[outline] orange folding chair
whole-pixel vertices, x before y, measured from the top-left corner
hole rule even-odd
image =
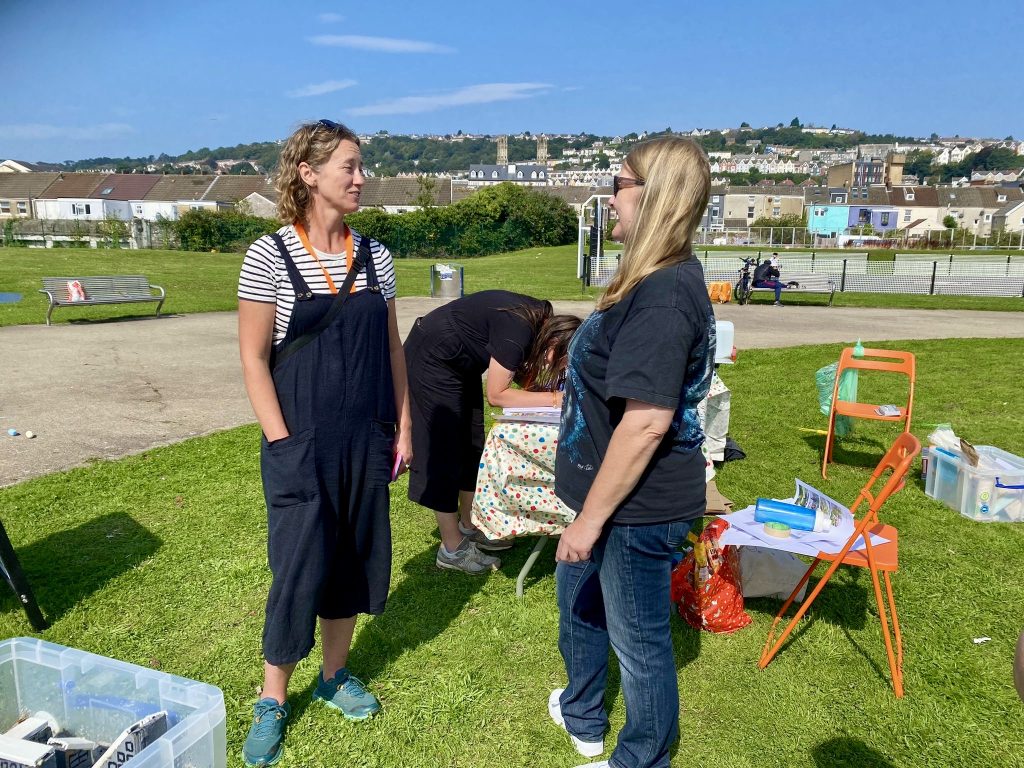
[[[891,494],[900,489],[910,465],[921,449],[919,439],[905,431],[896,440],[879,463],[871,477],[860,491],[851,511],[855,514],[862,502],[867,503],[868,509],[857,523],[854,532],[841,549],[835,553],[819,552],[811,565],[778,613],[770,629],[759,663],[759,668],[764,669],[771,661],[840,565],[858,566],[870,570],[896,698],[903,698],[903,655],[902,640],[890,577],[898,568],[898,533],[896,528],[879,523],[878,511]],[[827,561],[831,564],[779,636],[775,638],[777,626],[821,561]],[[872,545],[869,533],[885,538],[886,543]],[[887,470],[891,472],[875,495],[874,490]],[[884,579],[886,600],[884,604],[879,574]],[[864,549],[852,549],[859,539],[864,539]],[[890,631],[887,610],[892,622],[892,634]]]
[[[916,373],[914,355],[908,352],[880,349],[863,349],[863,356],[854,356],[854,348],[849,347],[842,350],[835,378],[827,433],[822,466],[822,476],[827,478],[827,465],[832,459],[832,451],[835,439],[835,421],[838,416],[894,422],[904,422],[904,432],[910,431]],[[879,405],[875,404],[840,400],[839,395],[840,382],[845,371],[870,370],[890,372],[908,376],[909,384],[906,405],[898,408],[898,414],[889,416],[878,414]]]

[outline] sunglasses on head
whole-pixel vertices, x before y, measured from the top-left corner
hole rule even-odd
[[[613,178],[612,190],[613,188],[613,196],[617,196],[620,190],[633,187],[641,187],[645,185],[645,181],[643,180],[615,175]]]
[[[334,121],[327,119],[321,119],[317,121],[317,125],[325,128],[332,131],[338,131],[343,129],[344,127],[340,124]]]

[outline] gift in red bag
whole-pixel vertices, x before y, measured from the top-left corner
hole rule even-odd
[[[745,611],[739,575],[739,559],[735,547],[719,545],[719,538],[729,525],[724,518],[717,518],[704,529],[693,549],[673,571],[671,581],[671,600],[678,605],[679,613],[690,626],[715,633],[729,633],[747,626],[753,620]]]

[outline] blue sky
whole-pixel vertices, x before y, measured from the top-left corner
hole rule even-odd
[[[54,161],[100,156],[140,156],[280,138],[302,120],[330,117],[363,132],[591,132],[608,135],[632,131],[788,123],[796,115],[804,122],[910,135],[1024,136],[1024,105],[1016,47],[1024,37],[1024,20],[1006,3],[935,0],[910,11],[889,2],[740,2],[523,0],[501,3],[446,0],[362,3],[297,0],[150,1],[0,0],[0,158]]]

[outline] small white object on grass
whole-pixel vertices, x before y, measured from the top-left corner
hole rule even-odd
[[[973,639],[973,644],[979,645],[990,641],[992,638],[984,636],[982,637],[978,637]]]

